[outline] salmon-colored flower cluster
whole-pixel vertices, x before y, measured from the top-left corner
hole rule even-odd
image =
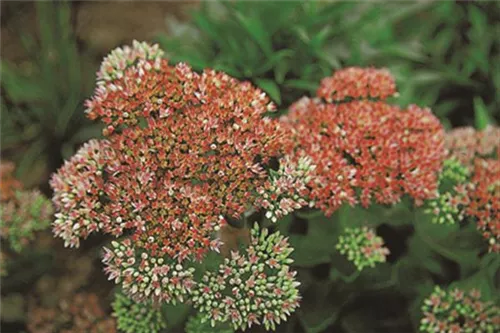
[[[490,252],[500,252],[500,144],[498,140],[500,136],[500,128],[489,126],[485,130],[477,131],[471,128],[458,128],[447,133],[446,144],[448,159],[445,163],[441,179],[446,181],[441,185],[440,194],[437,200],[430,202],[434,216],[434,221],[453,223],[462,219],[467,216],[472,217],[477,224],[478,229],[483,233],[484,238],[488,240]]]
[[[15,193],[15,191],[22,188],[22,184],[13,176],[14,168],[15,170],[15,165],[11,162],[0,162],[0,201],[6,201],[13,197]]]
[[[447,133],[445,141],[446,148],[450,157],[454,157],[467,167],[473,168],[475,158],[489,158],[496,154],[500,155],[500,127],[489,126],[480,132],[471,127],[463,127],[454,129]]]
[[[265,187],[268,177],[269,162],[279,159],[290,142],[285,126],[279,121],[265,116],[276,108],[264,93],[247,82],[240,82],[223,73],[207,70],[199,74],[183,63],[171,67],[158,48],[139,42],[130,47],[114,50],[104,61],[98,75],[98,85],[94,95],[86,104],[89,118],[102,120],[106,125],[104,132],[107,140],[89,142],[53,176],[51,183],[58,212],[53,232],[65,240],[66,246],[79,246],[79,240],[98,230],[119,237],[128,229],[127,239],[107,251],[104,260],[109,277],[123,283],[124,290],[136,300],[154,299],[158,301],[180,300],[188,291],[192,272],[184,260],[201,260],[208,251],[219,249],[220,243],[215,234],[226,222],[226,218],[240,218],[243,213],[260,204],[258,190]]]
[[[490,252],[500,253],[500,159],[476,159],[474,167],[474,171],[468,196],[470,202],[466,209],[465,214],[474,217],[477,221],[477,227],[483,233],[483,237],[488,240]]]
[[[317,96],[322,98],[329,102],[338,101],[338,102],[346,100],[347,98],[358,99],[376,98],[385,99],[396,94],[396,87],[395,80],[387,69],[363,68],[355,67],[351,67],[342,70],[336,71],[333,75],[322,80],[317,92]]]
[[[339,104],[323,103],[319,98],[313,99],[303,98],[291,107],[290,112],[283,120],[291,128],[296,145],[291,155],[308,155],[316,167],[314,176],[309,184],[311,188],[311,198],[317,207],[330,214],[344,203],[354,204],[360,202],[366,207],[372,200],[384,204],[391,204],[399,201],[402,196],[406,194],[414,198],[418,202],[437,196],[438,174],[445,156],[444,143],[444,131],[439,121],[430,110],[412,105],[405,109],[388,104],[384,100],[374,101],[365,99],[357,100],[345,100]],[[354,97],[386,97],[392,89],[385,72],[377,73],[369,69],[367,75],[373,93],[358,91],[359,87],[355,80],[348,80],[344,82],[349,88],[342,88]],[[333,77],[349,76],[350,68]],[[380,92],[376,87],[377,77],[380,81]],[[344,99],[346,95],[342,95],[336,101]]]
[[[289,269],[293,259],[288,257],[292,251],[286,238],[277,233],[269,235],[267,229],[258,230],[257,224],[252,230],[250,244],[244,253],[232,252],[230,258],[226,258],[224,263],[220,265],[218,272],[207,272],[193,293],[193,304],[200,313],[203,321],[210,321],[213,327],[219,322],[230,322],[235,330],[249,328],[254,324],[262,324],[268,329],[275,329],[276,325],[285,320],[299,305],[300,298],[297,287],[300,283],[295,280],[296,272]]]
[[[420,322],[420,331],[431,333],[438,332],[463,333],[481,332],[488,333],[497,332],[500,325],[500,308],[491,302],[485,302],[481,300],[481,293],[475,289],[468,291],[461,290],[456,288],[452,290],[443,290],[437,285],[433,292],[424,302],[422,309],[424,316]]]

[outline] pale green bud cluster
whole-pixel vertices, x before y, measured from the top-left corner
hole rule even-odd
[[[278,233],[269,235],[267,229],[260,231],[257,225],[251,231],[251,242],[245,253],[232,252],[231,257],[226,259],[216,272],[207,271],[193,293],[193,304],[200,314],[202,322],[209,322],[213,327],[218,323],[230,322],[235,330],[249,328],[254,324],[263,324],[267,330],[274,329],[292,313],[299,305],[300,296],[297,288],[300,283],[295,280],[296,272],[291,270],[289,265],[293,262],[289,257],[292,250],[289,246],[287,239]]]
[[[492,333],[497,332],[500,325],[500,308],[491,302],[485,302],[481,300],[481,293],[477,290],[473,289],[467,292],[459,289],[447,290],[443,290],[437,285],[432,293],[424,302],[422,309],[423,317],[420,322],[420,331],[429,333],[440,332],[481,333]]]
[[[134,301],[121,293],[116,293],[114,302],[112,303],[113,315],[116,319],[118,329],[126,333],[158,333],[167,327],[166,322],[160,306],[156,305],[149,301],[141,303],[134,302]]]
[[[353,263],[359,271],[366,267],[373,267],[378,263],[382,263],[386,261],[386,258],[389,253],[389,249],[383,246],[384,244],[383,239],[375,234],[374,230],[367,227],[360,228],[346,228],[344,234],[340,236],[336,247],[339,252],[347,257],[347,259]]]

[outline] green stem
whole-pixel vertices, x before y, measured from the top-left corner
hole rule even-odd
[[[353,273],[349,275],[345,275],[336,269],[334,267],[333,270],[334,272],[333,277],[338,277],[346,283],[351,283],[353,282],[360,276],[361,272],[362,271],[357,270]]]

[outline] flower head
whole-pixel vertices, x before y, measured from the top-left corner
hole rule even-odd
[[[384,246],[383,239],[375,234],[375,231],[367,227],[360,228],[346,228],[344,234],[339,237],[338,244],[335,246],[340,253],[347,256],[347,259],[353,263],[360,272],[365,267],[373,267],[378,263],[382,263],[386,261],[386,258],[389,253],[389,249]]]
[[[430,110],[412,105],[404,110],[381,101],[356,100],[338,104],[325,104],[317,99],[303,99],[291,107],[289,115],[282,119],[291,129],[295,145],[290,154],[294,156],[308,155],[316,167],[312,180],[308,185],[312,188],[310,196],[317,207],[330,214],[344,203],[353,205],[360,201],[366,207],[373,200],[383,204],[397,203],[404,194],[411,196],[418,203],[437,195],[438,173],[445,155],[443,143],[443,129],[437,118],[433,116]]]
[[[267,210],[266,217],[273,222],[295,210],[296,210],[308,205],[310,206],[314,204],[308,200],[309,190],[307,185],[311,180],[313,171],[315,167],[312,163],[310,158],[306,157],[299,158],[297,162],[293,161],[288,156],[281,159],[279,169],[276,171],[272,170],[269,179],[263,186],[258,189],[259,194],[258,205]]]
[[[110,280],[114,280],[117,283],[121,282],[123,290],[133,301],[146,303],[151,301],[157,304],[164,302],[170,302],[175,303],[178,301],[183,302],[185,298],[191,291],[194,285],[193,274],[195,269],[191,267],[187,268],[170,257],[151,253],[141,247],[136,247],[130,238],[126,238],[120,242],[116,241],[112,241],[112,249],[104,248],[105,252],[103,261],[106,266],[104,270]]]
[[[348,98],[374,98],[385,99],[396,94],[396,87],[395,80],[387,69],[364,68],[354,67],[350,67],[334,72],[333,76],[323,79],[317,92],[317,96],[323,98],[328,102],[337,101],[342,101]]]
[[[13,177],[14,164],[9,162],[2,162],[0,165],[1,200],[0,211],[0,237],[7,242],[9,247],[16,252],[20,252],[35,236],[35,232],[42,230],[50,226],[50,224],[54,210],[49,200],[41,193],[37,190],[24,190],[21,183]],[[7,254],[2,254],[3,258],[7,258]],[[3,270],[3,259],[0,261]]]
[[[106,140],[89,142],[53,177],[51,184],[55,191],[54,200],[59,210],[54,227],[55,234],[65,239],[66,245],[78,246],[80,238],[85,238],[94,231],[101,231],[118,237],[128,228],[130,241],[126,246],[134,251],[181,264],[186,260],[201,260],[208,251],[219,249],[220,243],[215,234],[226,222],[226,217],[238,218],[246,211],[259,204],[259,189],[265,186],[268,176],[266,170],[271,160],[282,155],[289,140],[284,126],[278,121],[265,117],[266,113],[274,110],[274,106],[263,92],[247,82],[240,82],[223,73],[207,70],[200,74],[184,64],[169,66],[167,61],[161,58],[162,52],[157,47],[135,42],[133,46],[115,50],[103,62],[94,96],[87,103],[87,115],[92,119],[99,119],[107,125],[105,130]],[[121,265],[107,259],[107,272],[120,270]],[[161,291],[161,299],[171,299],[170,293]],[[145,294],[149,287],[144,286]]]
[[[37,190],[28,191],[23,189],[22,191],[16,191],[13,198],[2,204],[0,208],[0,235],[3,239],[7,240],[10,248],[17,252],[19,252],[31,241],[35,238],[35,233],[49,227],[52,219],[53,209],[51,202],[42,194]]]
[[[476,219],[478,229],[483,232],[483,237],[487,239],[489,243],[489,248],[491,252],[500,252],[500,159],[476,159],[475,161],[473,174],[469,188],[468,197],[470,201],[464,213]]]
[[[480,300],[481,295],[479,291],[474,289],[467,292],[459,289],[447,290],[443,290],[437,285],[433,292],[424,302],[422,307],[423,317],[420,322],[420,330],[423,332],[462,332],[466,333],[479,332],[492,333],[496,331],[500,324],[500,308],[490,302],[484,302]]]
[[[473,168],[475,158],[489,158],[496,154],[500,153],[500,143],[498,138],[500,137],[500,127],[489,126],[480,132],[471,127],[456,128],[447,133],[445,140],[445,144],[449,156],[455,158],[468,168]]]
[[[145,42],[139,42],[134,39],[132,46],[119,47],[115,49],[106,57],[105,57],[97,74],[98,81],[103,83],[123,78],[125,74],[125,70],[134,66],[144,68],[148,68],[147,64],[151,64],[153,68],[157,68],[164,53],[157,44],[151,45]]]
[[[91,140],[86,144],[51,177],[50,184],[54,191],[53,202],[58,211],[55,215],[56,219],[53,225],[53,230],[56,236],[63,238],[65,242],[65,246],[78,247],[80,238],[86,238],[89,234],[103,229],[112,230],[115,222],[110,215],[109,209],[104,198],[106,167],[111,163],[115,163],[115,153],[110,147],[108,141]],[[115,234],[121,234],[120,230]]]
[[[444,161],[442,170],[439,179],[439,197],[428,200],[428,207],[426,212],[432,215],[432,222],[442,224],[454,224],[462,220],[465,216],[465,209],[470,202],[468,195],[468,191],[470,176],[470,171],[455,158],[451,158]]]
[[[292,251],[288,244],[287,239],[277,233],[269,235],[266,228],[260,231],[256,224],[252,231],[250,244],[244,253],[232,252],[231,257],[226,259],[217,272],[208,271],[197,285],[193,295],[193,303],[202,316],[202,321],[210,321],[213,327],[217,322],[230,322],[235,329],[245,329],[250,327],[254,324],[264,324],[266,329],[273,328],[297,308],[300,298],[297,288],[299,284],[295,279],[296,272],[290,270],[289,264],[293,261],[288,257]]]

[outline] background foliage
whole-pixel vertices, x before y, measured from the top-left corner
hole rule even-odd
[[[185,61],[198,70],[209,67],[225,71],[235,77],[249,80],[266,91],[283,111],[300,96],[313,94],[322,78],[345,66],[384,66],[390,69],[402,89],[396,102],[405,105],[411,102],[430,106],[447,127],[500,122],[500,5],[494,2],[442,1],[365,3],[355,2],[207,2],[192,10],[192,18],[186,22],[171,21],[169,33],[157,37],[173,62]],[[498,302],[500,297],[500,261],[492,254],[485,255],[486,247],[481,237],[471,225],[440,226],[432,224],[429,217],[414,210],[407,201],[393,207],[373,206],[368,209],[344,207],[329,218],[315,212],[303,211],[279,221],[276,227],[289,236],[304,300],[298,313],[277,330],[284,332],[416,332],[421,316],[420,306],[435,284],[479,288],[487,299]],[[46,179],[83,142],[100,134],[100,128],[92,125],[83,117],[83,100],[89,97],[100,58],[91,56],[100,53],[86,47],[76,38],[73,24],[75,4],[43,2],[36,5],[36,36],[20,29],[18,34],[30,59],[21,63],[2,59],[1,106],[2,157],[17,161],[17,176],[27,185],[40,184],[47,192]],[[19,295],[32,297],[49,304],[59,283],[54,276],[61,276],[73,281],[66,293],[81,289],[97,290],[106,304],[111,304],[111,284],[102,280],[98,249],[104,240],[96,239],[82,251],[78,268],[71,266],[70,251],[59,252],[63,245],[55,241],[44,241],[42,236],[35,247],[43,249],[25,253],[14,263],[9,276],[2,279],[2,308],[17,309],[17,313],[2,311],[2,328],[14,331],[25,326],[28,301],[19,301]],[[334,249],[339,235],[346,225],[353,227],[369,226],[375,228],[391,250],[388,262],[360,273]],[[189,308],[172,307],[165,310],[168,332],[182,331],[187,320],[193,332],[199,327]],[[72,279],[73,274],[84,278]],[[138,21],[146,20],[138,14]],[[108,45],[109,50],[119,45]]]
[[[223,70],[236,77],[250,80],[269,93],[273,100],[284,108],[298,98],[315,90],[321,78],[331,74],[333,70],[348,66],[383,66],[389,68],[403,88],[397,101],[403,105],[415,100],[424,105],[430,105],[447,126],[472,123],[474,107],[484,107],[492,118],[500,120],[500,99],[496,91],[500,89],[499,62],[500,41],[499,4],[492,2],[471,2],[437,1],[379,3],[375,2],[314,2],[281,1],[261,3],[257,6],[249,2],[207,2],[192,13],[193,20],[183,25],[177,25],[174,38],[165,36],[160,38],[161,44],[174,62],[184,61],[199,69],[210,67]]]

